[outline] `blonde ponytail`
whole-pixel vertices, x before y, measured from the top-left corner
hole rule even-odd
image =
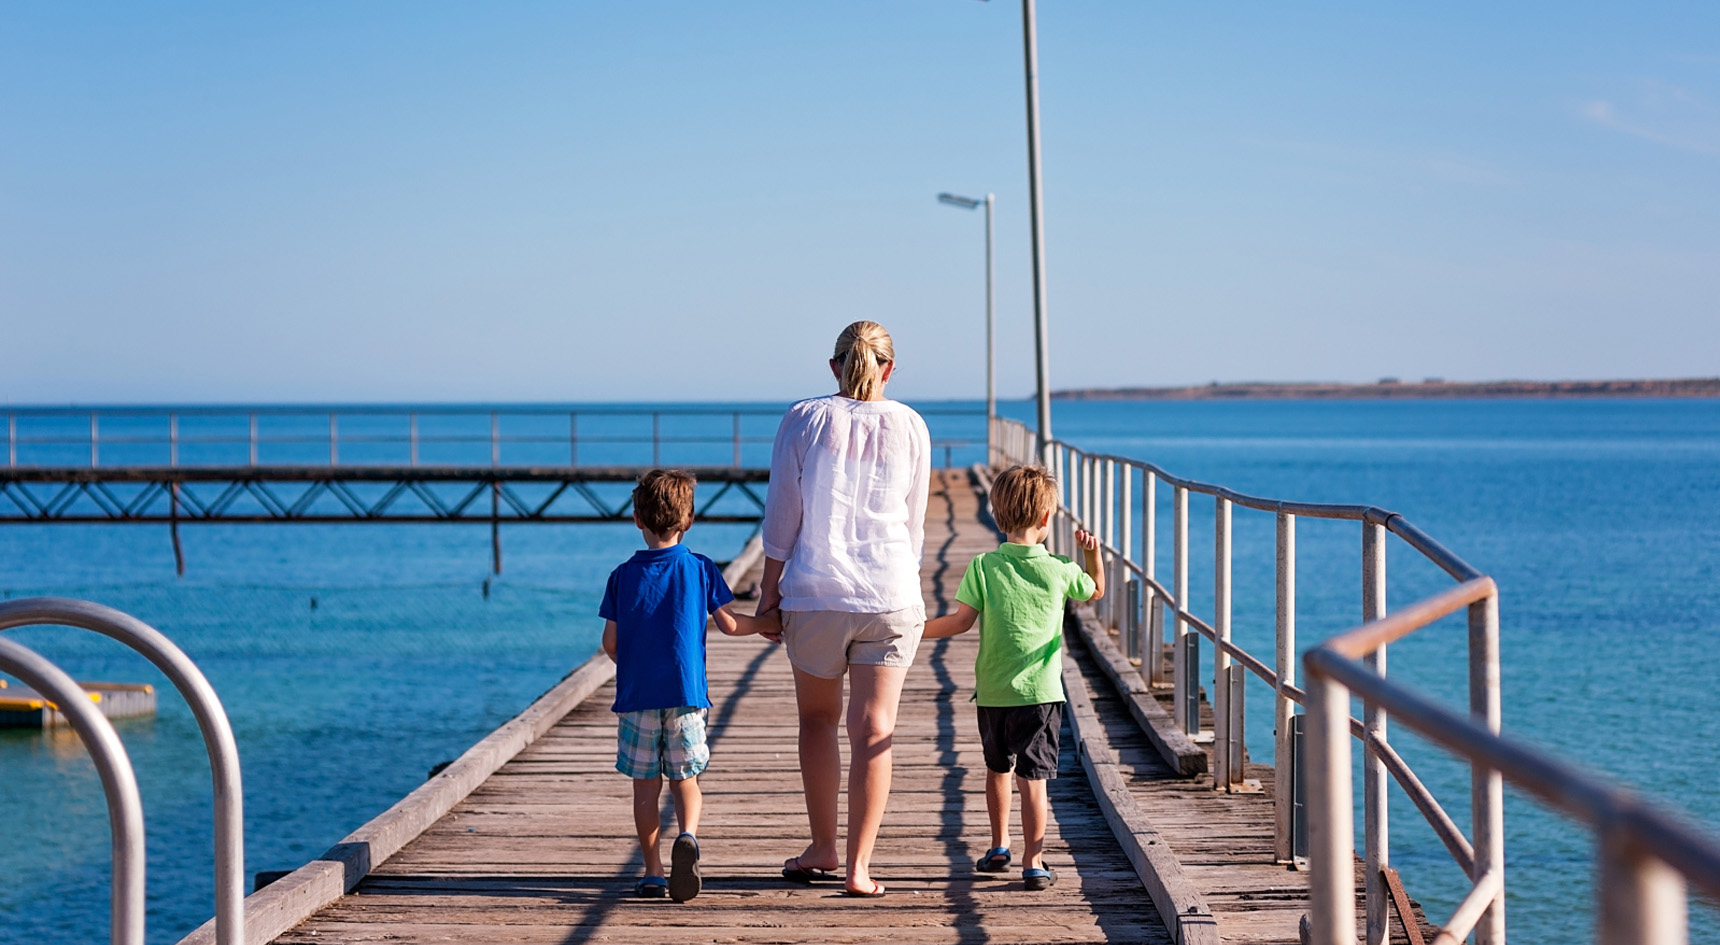
[[[840,363],[840,394],[858,400],[871,400],[880,394],[883,384],[883,367],[894,359],[892,338],[882,325],[871,321],[857,321],[846,327],[836,341],[833,359]]]

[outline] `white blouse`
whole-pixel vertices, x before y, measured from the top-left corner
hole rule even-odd
[[[931,443],[925,422],[913,409],[894,401],[859,401],[836,394],[795,403],[785,414],[775,438],[762,534],[765,555],[786,562],[780,585],[783,610],[882,613],[923,606],[920,573],[930,474]]]

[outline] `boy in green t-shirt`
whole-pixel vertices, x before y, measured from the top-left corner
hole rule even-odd
[[[1074,538],[1083,550],[1084,568],[1067,558],[1049,554],[1043,545],[1056,503],[1056,485],[1046,469],[1036,466],[1014,466],[1000,474],[992,484],[991,504],[994,520],[1008,538],[998,551],[979,555],[970,564],[957,590],[957,612],[926,621],[924,638],[952,637],[971,628],[978,617],[981,627],[975,670],[980,735],[988,774],[986,795],[993,847],[975,863],[980,872],[1004,872],[1013,859],[1007,844],[1012,770],[1022,798],[1023,880],[1028,890],[1044,890],[1056,882],[1056,872],[1044,866],[1042,853],[1049,808],[1046,781],[1056,777],[1063,706],[1061,643],[1065,600],[1100,600],[1106,591],[1096,536],[1079,530]]]

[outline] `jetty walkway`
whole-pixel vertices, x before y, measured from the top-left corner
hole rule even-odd
[[[1295,942],[1307,899],[1306,876],[1274,862],[1270,796],[1217,793],[1211,776],[1173,771],[1128,704],[1155,698],[1143,685],[1113,682],[1120,659],[1094,621],[1077,619],[1064,672],[1071,706],[1045,853],[1060,879],[1049,892],[1027,893],[1017,873],[978,874],[971,865],[988,844],[983,763],[969,701],[976,633],[924,644],[904,691],[896,736],[894,789],[875,855],[874,874],[890,891],[879,901],[843,897],[838,883],[797,886],[780,879],[781,861],[799,851],[807,834],[798,773],[792,673],[782,649],[754,638],[710,636],[711,766],[700,780],[706,799],[702,829],[704,891],[688,904],[633,898],[640,862],[631,827],[629,783],[613,771],[612,671],[601,655],[438,777],[322,858],[251,897],[252,941],[321,945],[333,942],[640,943]],[[923,581],[929,612],[948,607],[970,559],[999,541],[982,505],[983,475],[946,470],[934,478]],[[462,776],[477,781],[475,788],[428,816],[418,810]],[[757,551],[731,565],[730,580],[743,593],[758,582]],[[521,751],[501,744],[510,726],[538,729]],[[500,750],[485,772],[460,771]],[[1250,765],[1248,776],[1270,779],[1270,767]],[[213,941],[209,925],[185,941]]]

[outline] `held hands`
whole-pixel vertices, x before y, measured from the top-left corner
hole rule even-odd
[[[765,610],[762,599],[760,607],[753,619],[753,623],[756,631],[761,637],[773,643],[780,643],[782,635],[781,610],[773,603],[769,610]]]

